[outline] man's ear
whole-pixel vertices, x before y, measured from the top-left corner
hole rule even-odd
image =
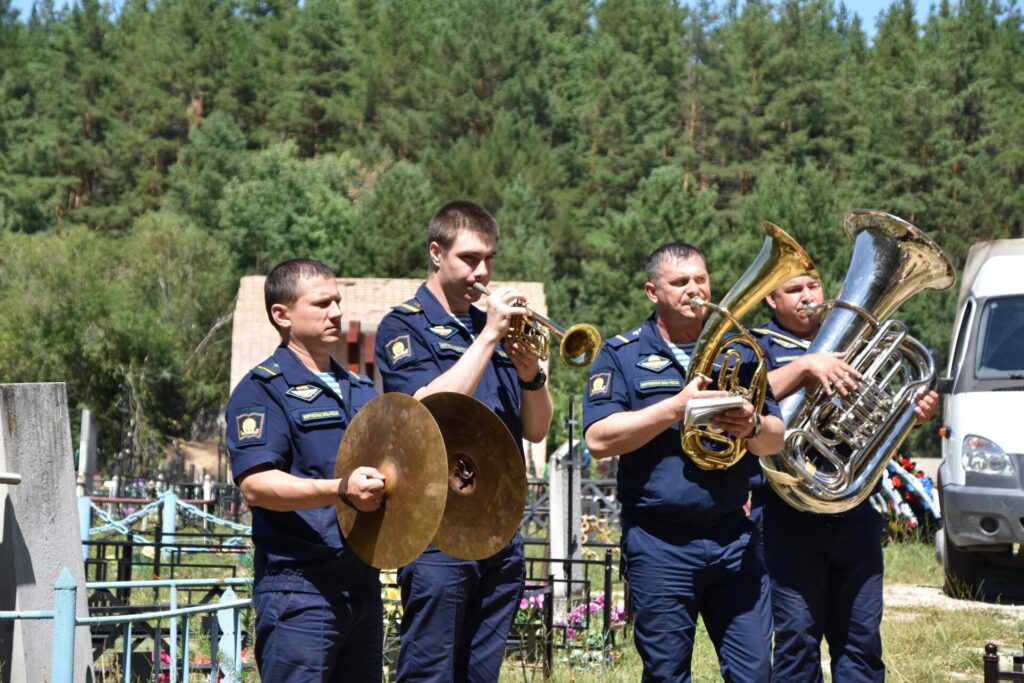
[[[647,297],[651,302],[653,304],[657,304],[658,302],[655,285],[650,282],[646,282],[644,286],[644,291]]]
[[[774,311],[776,310],[776,303],[773,295],[774,294],[770,293],[765,296],[765,302],[768,306],[768,307]]]
[[[442,247],[436,242],[431,242],[428,247],[428,252],[430,263],[430,267],[433,272],[439,269],[440,263],[443,253]]]
[[[290,329],[291,324],[290,317],[290,308],[284,304],[280,303],[276,303],[271,306],[271,314],[278,328],[283,330]]]

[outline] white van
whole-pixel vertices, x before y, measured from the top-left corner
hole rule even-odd
[[[936,535],[937,555],[944,568],[946,593],[957,596],[991,595],[1002,592],[1003,576],[1019,586],[1024,585],[1024,557],[1019,549],[1024,540],[1024,239],[981,242],[970,249],[963,275],[949,357],[948,376],[939,380],[939,392],[943,394],[942,459],[937,477],[944,525]]]

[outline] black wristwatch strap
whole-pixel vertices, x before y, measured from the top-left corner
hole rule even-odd
[[[539,368],[537,374],[534,379],[528,382],[525,382],[521,379],[519,379],[519,384],[521,388],[527,391],[535,391],[541,389],[546,384],[547,376],[543,368]]]

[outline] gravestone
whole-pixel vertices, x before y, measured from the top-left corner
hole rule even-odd
[[[21,474],[21,484],[14,486],[0,485],[0,610],[47,611],[54,609],[54,586],[63,568],[67,567],[78,586],[76,613],[79,618],[88,614],[76,495],[76,484],[66,392],[64,383],[0,384],[0,470]],[[53,621],[45,620],[0,621],[0,660],[3,664],[0,679],[3,683],[33,683],[50,680],[53,646]],[[75,634],[74,681],[91,681],[91,646],[88,626],[78,626]]]

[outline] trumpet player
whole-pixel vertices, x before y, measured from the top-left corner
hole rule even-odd
[[[744,513],[748,484],[746,462],[727,469],[702,470],[683,453],[679,430],[689,400],[726,396],[725,392],[708,390],[709,379],[701,376],[686,384],[690,356],[704,326],[703,310],[692,302],[697,297],[709,301],[711,287],[704,255],[690,244],[676,242],[659,247],[647,258],[644,291],[655,310],[641,326],[607,340],[591,371],[584,399],[584,434],[592,455],[601,458],[619,455],[617,496],[622,505],[622,555],[636,617],[634,639],[642,660],[644,681],[688,681],[697,618],[700,614],[719,655],[721,674],[726,681],[768,681],[770,673],[770,614],[767,579],[762,560],[754,550],[757,529]],[[749,453],[767,455],[782,447],[782,427],[775,401],[768,395],[760,415],[749,402],[715,417],[714,424],[736,437],[746,437]],[[754,357],[750,351],[740,370],[753,375]]]
[[[486,313],[471,305],[482,296],[473,286],[489,284],[500,237],[499,227],[489,211],[470,201],[456,201],[443,205],[430,220],[427,231],[429,267],[427,279],[411,299],[394,307],[383,319],[377,333],[375,352],[386,392],[398,391],[422,398],[436,392],[459,392],[483,402],[501,418],[520,445],[523,438],[537,443],[545,437],[552,417],[552,403],[539,359],[518,342],[505,340],[512,318],[526,314],[524,294],[508,287],[488,296]],[[494,556],[480,561],[457,560],[432,546],[398,574],[403,606],[397,680],[466,681],[496,681],[524,581],[525,567],[522,538],[517,532],[508,545]]]
[[[795,510],[772,492],[758,467],[752,471],[752,518],[763,524],[764,554],[770,578],[774,636],[772,680],[794,683],[823,681],[819,649],[823,636],[829,645],[832,681],[883,681],[885,676],[880,633],[882,613],[883,561],[881,546],[882,518],[867,501],[842,514],[820,514]],[[810,391],[822,387],[826,394],[856,392],[861,374],[845,361],[842,353],[805,353],[819,331],[823,293],[820,281],[808,275],[789,279],[767,295],[766,302],[774,318],[750,332],[758,337],[768,365],[768,381],[776,397],[782,399],[803,387]],[[938,406],[938,394],[929,391],[916,399],[915,413],[918,424],[932,418]]]

